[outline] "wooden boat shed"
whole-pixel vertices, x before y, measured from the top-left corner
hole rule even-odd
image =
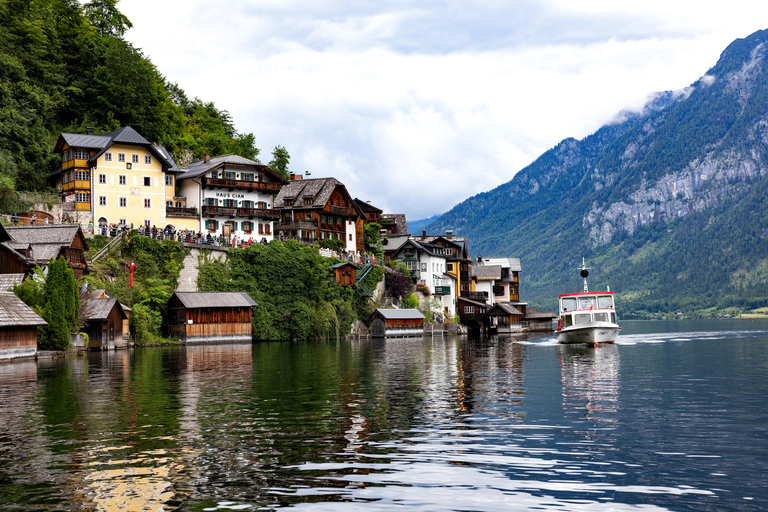
[[[48,324],[12,292],[1,291],[0,296],[0,360],[5,360],[19,358],[35,357],[37,350],[37,342],[38,326]]]
[[[88,335],[89,340],[88,349],[105,350],[127,345],[124,326],[127,326],[128,315],[121,303],[115,298],[90,298],[85,300],[83,309],[86,317],[84,330]]]
[[[177,338],[183,343],[229,342],[252,341],[252,308],[258,305],[246,292],[182,292],[176,291],[168,301],[167,323],[169,336]]]
[[[520,332],[524,330],[522,321],[524,316],[522,312],[509,303],[497,303],[491,308],[486,313],[489,320],[491,330],[500,333]]]
[[[341,286],[354,286],[356,283],[356,273],[357,269],[355,265],[349,262],[340,262],[331,266],[331,268],[334,272],[334,283],[335,283]]]
[[[424,323],[425,317],[421,312],[415,309],[378,309],[372,314],[370,331],[372,337],[394,337],[423,336],[424,332]]]

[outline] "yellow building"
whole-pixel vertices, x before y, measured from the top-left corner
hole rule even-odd
[[[165,148],[152,144],[128,126],[113,132],[97,136],[90,130],[86,135],[61,133],[54,151],[62,155],[62,167],[54,174],[57,190],[63,194],[65,210],[80,223],[86,225],[91,221],[97,232],[118,226],[136,227],[140,225],[155,226],[160,229],[170,225],[177,229],[197,229],[198,220],[194,213],[186,209],[183,198],[175,197],[175,177],[180,171]]]

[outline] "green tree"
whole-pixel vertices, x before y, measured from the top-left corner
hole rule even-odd
[[[383,255],[381,235],[380,233],[381,229],[381,225],[375,222],[370,222],[364,224],[364,244],[366,253],[375,255],[378,261],[383,261]]]
[[[73,271],[68,267],[64,257],[50,261],[42,299],[42,317],[49,324],[43,328],[43,338],[41,344],[41,348],[56,350],[65,350],[69,345],[69,335],[77,322],[77,315],[72,313],[79,310],[79,299],[76,286],[71,286],[75,282]]]
[[[289,179],[290,174],[288,168],[290,161],[290,156],[286,148],[280,145],[273,147],[272,158],[268,165],[272,170],[286,179]]]
[[[89,23],[97,29],[102,36],[109,36],[122,38],[126,31],[134,26],[129,19],[117,9],[117,4],[119,0],[93,0],[83,6]]]

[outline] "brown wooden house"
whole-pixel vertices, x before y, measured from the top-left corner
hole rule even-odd
[[[223,342],[252,341],[252,308],[257,305],[246,292],[182,292],[176,291],[169,300],[167,314],[168,335],[186,343]]]
[[[524,314],[519,310],[509,303],[497,303],[486,312],[490,330],[499,333],[521,332],[524,330],[523,321]]]
[[[31,357],[35,357],[37,350],[37,340],[38,326],[48,324],[12,292],[0,291],[0,360]]]
[[[84,300],[83,309],[86,317],[84,330],[89,336],[88,348],[99,350],[113,349],[128,344],[125,335],[124,326],[127,322],[128,316],[121,303],[115,298],[89,298]]]
[[[422,336],[424,333],[424,323],[425,317],[421,312],[415,309],[378,309],[372,314],[370,331],[372,337],[395,337]]]
[[[0,233],[0,273],[19,273],[30,274],[37,265],[45,266],[52,260],[63,256],[77,278],[81,277],[88,269],[84,254],[87,249],[87,242],[79,224],[66,225],[45,225],[5,226]]]
[[[349,262],[340,262],[331,266],[331,268],[334,272],[334,283],[343,286],[354,286],[356,283],[356,273],[357,269],[355,265]]]
[[[471,299],[461,296],[457,302],[457,311],[460,318],[460,322],[472,330],[485,328],[486,320],[486,313],[489,306],[484,301]]]

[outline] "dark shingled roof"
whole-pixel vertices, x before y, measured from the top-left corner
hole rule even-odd
[[[523,313],[510,304],[508,303],[497,303],[486,313],[490,316],[503,316],[508,315],[523,316]]]
[[[86,315],[86,320],[107,320],[110,313],[115,305],[117,304],[119,310],[122,314],[124,318],[129,318],[116,298],[89,298],[84,301],[84,311]]]
[[[275,199],[274,204],[274,208],[279,209],[296,209],[294,210],[323,208],[328,202],[333,192],[337,187],[341,187],[347,197],[351,199],[344,186],[341,182],[334,178],[319,178],[315,179],[305,179],[289,181],[281,190]],[[295,204],[286,205],[286,200],[297,200]],[[311,204],[305,204],[304,199],[309,199]]]
[[[384,318],[389,320],[394,319],[425,319],[424,315],[416,309],[376,309],[377,313],[381,314]]]
[[[472,265],[471,270],[471,275],[475,277],[479,280],[500,280],[502,267],[499,265]]]
[[[391,225],[391,223],[384,222],[384,219],[391,219],[392,223],[394,223],[396,227],[396,232],[392,235],[408,235],[408,230],[406,218],[405,214],[396,214],[382,213],[380,223],[382,226],[387,225]]]
[[[273,180],[278,182],[287,183],[287,180],[273,171],[269,167],[258,162],[235,154],[228,154],[210,158],[208,163],[203,160],[194,161],[179,170],[183,172],[177,179],[180,180],[201,176],[214,169],[221,167],[226,167],[227,164],[241,166],[249,166],[257,168],[261,172],[268,174]]]
[[[12,292],[1,291],[0,294],[0,327],[19,326],[27,326],[46,325],[47,323]]]
[[[80,233],[87,248],[87,243],[78,224],[63,224],[59,225],[39,225],[7,226],[6,231],[14,240],[4,243],[9,247],[17,251],[22,251],[31,246],[30,258],[40,264],[46,264],[50,259],[58,256],[62,248],[71,246],[76,236]]]
[[[177,292],[173,294],[178,297],[184,307],[188,309],[209,308],[240,307],[254,307],[258,304],[245,292]]]
[[[362,211],[367,213],[371,212],[376,213],[382,213],[382,210],[374,206],[369,203],[358,198],[354,198],[354,201]]]

